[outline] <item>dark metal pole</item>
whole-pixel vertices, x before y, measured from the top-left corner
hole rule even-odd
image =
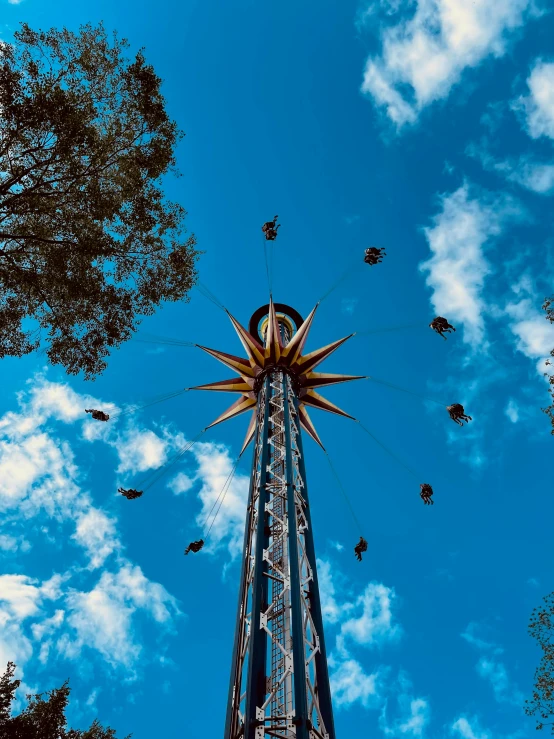
[[[269,448],[268,439],[269,406],[271,391],[271,377],[268,373],[265,379],[265,405],[263,427],[260,485],[259,489],[254,571],[254,579],[252,587],[252,597],[249,654],[247,672],[244,739],[255,739],[257,726],[266,724],[263,720],[257,718],[256,709],[262,706],[266,693],[267,641],[267,633],[260,625],[260,615],[267,607],[268,578],[264,576],[268,568],[263,556],[264,550],[268,548],[269,538],[265,525],[267,496],[268,460]],[[257,470],[253,470],[254,476]]]
[[[295,495],[293,480],[293,470],[290,421],[289,390],[290,381],[287,375],[283,375],[284,393],[284,413],[287,497],[288,529],[290,572],[291,624],[292,628],[293,642],[294,688],[296,739],[309,739],[309,731],[307,723],[308,715],[306,679],[306,662],[303,627],[303,617],[301,605],[301,582],[297,535],[297,519]],[[294,396],[294,391],[290,387],[290,391]]]
[[[312,571],[313,579],[310,586],[311,613],[316,631],[319,638],[320,650],[315,659],[315,667],[317,680],[320,710],[329,739],[336,739],[333,715],[324,633],[322,613],[316,564],[316,558],[310,509],[308,495],[308,490],[301,430],[298,430],[297,444],[299,453],[299,469],[301,477],[304,483],[303,496],[306,503],[305,514],[307,529],[304,534],[306,555]],[[298,400],[295,394],[294,399],[294,407],[298,418]]]

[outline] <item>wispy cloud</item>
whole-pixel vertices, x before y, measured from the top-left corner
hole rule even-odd
[[[397,641],[402,636],[402,628],[396,621],[393,613],[396,599],[395,590],[380,583],[370,582],[347,610],[353,614],[342,621],[339,640],[341,645],[347,641],[366,646],[375,646]]]
[[[483,637],[484,626],[472,621],[461,635],[468,643],[479,651],[481,655],[476,665],[476,670],[479,676],[490,683],[497,703],[508,703],[518,706],[522,705],[524,698],[510,678],[506,666],[498,657],[504,652],[503,648],[490,639]]]
[[[378,55],[369,57],[365,67],[362,92],[372,97],[377,106],[384,109],[390,120],[399,128],[417,121],[420,111],[435,101],[446,98],[453,86],[460,82],[465,69],[479,66],[487,56],[502,57],[506,51],[510,34],[524,23],[531,8],[530,0],[484,0],[472,3],[456,3],[449,0],[417,0],[415,11],[410,18],[401,17],[394,25],[385,25],[381,31],[382,52]]]
[[[524,698],[521,692],[513,686],[508,674],[506,667],[503,663],[493,658],[482,656],[477,665],[477,671],[480,676],[491,684],[495,698],[500,703],[510,703],[517,706],[523,705]]]
[[[466,717],[460,717],[451,725],[451,734],[456,735],[464,739],[490,739],[490,733],[481,729],[476,718],[473,718],[470,723]]]
[[[340,619],[342,613],[343,615],[342,606],[336,601],[336,592],[331,570],[331,563],[327,560],[323,560],[317,559],[317,565],[318,577],[321,605],[323,617],[328,624],[336,624]]]
[[[142,649],[134,634],[133,615],[138,608],[151,616],[159,626],[171,624],[173,617],[180,614],[176,601],[160,584],[149,581],[138,567],[126,563],[116,573],[104,572],[91,591],[71,591],[67,597],[67,613],[66,622],[70,629],[60,636],[56,644],[58,652],[71,659],[77,659],[85,649],[95,649],[111,666],[124,666],[130,670],[129,676],[135,676],[134,669],[139,659]]]
[[[496,654],[501,654],[504,650],[489,638],[487,639],[483,634],[485,627],[477,622],[470,622],[461,636],[464,640],[477,649],[483,651],[490,651]]]
[[[367,708],[380,702],[380,676],[378,672],[370,674],[366,673],[360,663],[353,659],[346,659],[338,664],[331,674],[330,681],[334,701],[337,706],[350,706],[357,702]]]
[[[327,626],[336,628],[334,651],[328,643],[330,676],[334,699],[337,705],[348,707],[357,702],[367,708],[374,708],[382,703],[385,679],[388,672],[387,668],[379,666],[368,672],[352,652],[359,646],[377,648],[398,640],[402,634],[402,630],[394,615],[396,597],[393,589],[379,583],[369,583],[358,596],[340,592],[336,584],[337,578],[343,583],[344,579],[329,560],[318,560],[317,564],[323,613]]]
[[[510,328],[515,338],[515,345],[516,349],[530,359],[535,360],[537,371],[541,376],[546,370],[544,361],[554,346],[554,325],[545,320],[545,314],[539,309],[540,301],[532,281],[528,275],[524,274],[518,281],[511,286],[513,299],[508,301],[503,310],[510,320]]]
[[[18,410],[6,413],[0,419],[0,547],[6,551],[27,550],[24,535],[31,522],[45,532],[44,543],[55,543],[48,531],[76,545],[72,559],[70,549],[66,550],[66,571],[43,581],[22,574],[6,574],[0,578],[0,664],[14,659],[22,669],[34,653],[43,664],[52,658],[87,659],[94,653],[113,666],[125,666],[127,677],[136,674],[141,647],[136,635],[138,625],[146,616],[167,629],[181,613],[174,599],[160,584],[148,580],[138,567],[125,558],[116,518],[94,504],[91,494],[83,489],[84,475],[77,467],[74,443],[94,441],[111,445],[121,432],[112,427],[98,436],[85,433],[90,423],[84,412],[85,407],[114,408],[113,404],[106,404],[76,393],[66,383],[52,383],[39,375],[28,383],[26,390],[18,395]],[[82,436],[78,437],[74,429],[71,443],[64,434],[80,420]],[[128,453],[138,468],[145,455]],[[132,434],[125,449],[129,450],[137,436]],[[90,577],[97,577],[96,585],[90,585]],[[144,452],[145,444],[135,446]],[[86,566],[81,566],[84,554]]]
[[[510,421],[515,424],[519,421],[519,407],[516,401],[512,398],[510,398],[504,412]]]
[[[397,718],[390,720],[388,715],[390,707],[388,700],[383,706],[379,721],[379,725],[384,734],[391,737],[422,737],[430,719],[430,708],[428,700],[413,695],[413,686],[407,675],[401,671],[396,687]]]
[[[222,445],[210,443],[201,443],[192,448],[198,466],[196,479],[201,485],[198,495],[203,507],[197,517],[197,524],[203,528],[211,525],[209,550],[213,550],[226,541],[231,556],[236,557],[240,555],[244,530],[244,524],[249,484],[249,476],[238,471],[230,478],[235,462],[232,458],[228,449]]]
[[[472,194],[467,183],[456,191],[441,198],[441,211],[434,217],[432,226],[423,229],[432,254],[431,258],[421,264],[420,269],[427,274],[426,283],[432,290],[431,301],[437,314],[445,315],[454,325],[462,325],[464,330],[463,339],[473,348],[483,348],[485,336],[484,315],[486,311],[486,304],[483,292],[486,279],[493,270],[485,255],[486,245],[500,235],[505,222],[522,217],[522,212],[515,202],[505,197],[488,193]]]
[[[546,62],[538,58],[534,64],[527,82],[529,94],[521,96],[512,103],[513,108],[522,115],[524,126],[529,136],[535,139],[544,136],[554,139],[554,62]]]
[[[488,143],[484,140],[480,145],[470,144],[466,149],[467,155],[477,160],[486,171],[495,172],[509,181],[514,182],[531,191],[541,195],[550,195],[554,193],[554,163],[537,161],[531,154],[525,154],[515,158],[496,158],[489,150]]]
[[[356,298],[343,298],[341,304],[341,311],[347,315],[352,315],[354,312],[359,299]]]

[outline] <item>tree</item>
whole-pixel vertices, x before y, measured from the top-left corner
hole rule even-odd
[[[166,112],[160,80],[140,50],[131,62],[124,55],[128,41],[107,34],[103,26],[83,25],[77,35],[65,29],[36,32],[23,23],[12,44],[0,43],[0,357],[23,356],[43,345],[52,364],[62,364],[71,375],[83,370],[87,379],[94,379],[105,367],[109,350],[129,339],[143,316],[152,314],[161,301],[189,300],[187,296],[196,279],[195,264],[198,254],[193,236],[184,237],[184,208],[165,199],[160,178],[175,170],[175,146],[183,136]]]
[[[528,629],[530,636],[536,639],[543,653],[539,666],[535,672],[533,698],[525,702],[525,714],[538,717],[536,729],[542,729],[546,726],[551,726],[551,735],[554,735],[554,721],[547,722],[549,718],[554,719],[554,592],[543,598],[544,605],[538,607],[533,610]]]
[[[15,672],[15,663],[8,662],[6,671],[0,679],[0,739],[117,739],[115,731],[110,728],[105,729],[95,720],[87,731],[67,729],[65,714],[68,702],[70,691],[67,680],[60,688],[49,691],[45,700],[44,694],[28,695],[26,708],[17,716],[11,716],[10,712],[20,681],[13,679]],[[125,739],[130,739],[130,735]]]
[[[550,391],[552,402],[549,407],[541,409],[549,416],[552,427],[551,434],[554,435],[554,376],[545,372],[545,377],[547,377],[550,385]],[[550,323],[554,323],[554,295],[549,298],[545,298],[545,301],[542,307],[546,313],[546,318]],[[551,349],[550,355],[554,358],[554,349]],[[554,364],[548,359],[545,364],[550,365]]]

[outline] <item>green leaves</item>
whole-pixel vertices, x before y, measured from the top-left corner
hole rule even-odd
[[[185,209],[165,199],[161,180],[175,165],[174,151],[181,134],[167,115],[159,78],[140,50],[133,61],[125,59],[126,40],[108,36],[103,26],[84,25],[78,34],[63,30],[33,31],[25,23],[15,35],[15,43],[0,49],[0,234],[0,356],[23,356],[44,343],[51,363],[62,364],[71,375],[83,371],[90,380],[104,370],[110,350],[130,338],[144,315],[150,315],[162,301],[186,300],[196,278],[195,238],[184,234]]]
[[[15,697],[15,692],[20,684],[20,680],[12,680],[15,673],[15,665],[9,661],[6,671],[0,679],[0,739],[117,739],[115,731],[110,728],[104,729],[96,719],[88,730],[82,731],[67,728],[65,714],[69,699],[70,689],[67,682],[59,688],[52,690],[45,694],[27,696],[28,705],[18,716],[10,716],[10,710]]]
[[[530,636],[535,639],[542,652],[542,657],[534,677],[535,681],[532,700],[525,701],[524,712],[530,716],[538,716],[541,720],[537,722],[536,728],[540,730],[547,726],[551,726],[551,733],[554,734],[554,722],[544,722],[549,718],[554,718],[554,592],[543,598],[544,605],[535,608],[532,613],[528,628]]]

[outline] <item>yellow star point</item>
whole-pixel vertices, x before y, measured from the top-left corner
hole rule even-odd
[[[256,415],[255,408],[257,402],[256,379],[270,371],[281,369],[293,377],[299,389],[299,420],[303,429],[323,448],[321,441],[308,414],[306,405],[350,418],[354,418],[316,392],[316,388],[338,384],[364,378],[359,376],[314,372],[315,368],[350,338],[353,334],[303,356],[302,352],[318,306],[314,308],[298,329],[288,344],[283,345],[275,304],[271,299],[267,321],[265,347],[229,313],[229,317],[248,356],[246,359],[205,347],[199,347],[237,373],[238,377],[200,385],[190,389],[236,393],[241,396],[211,424],[208,428],[248,411],[253,411],[241,453],[245,450],[255,434]]]

